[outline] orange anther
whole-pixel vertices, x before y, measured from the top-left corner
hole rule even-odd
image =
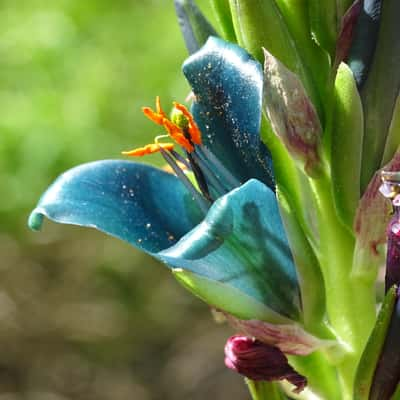
[[[193,146],[190,142],[184,135],[181,129],[176,125],[170,121],[166,119],[164,119],[163,124],[169,135],[180,145],[186,150],[190,153],[194,151],[194,147]]]
[[[178,110],[182,112],[182,113],[187,119],[189,123],[188,130],[190,137],[193,142],[194,143],[199,145],[202,144],[201,133],[192,115],[189,111],[184,105],[180,103],[174,102],[174,107]]]
[[[159,125],[163,125],[163,121],[165,118],[163,115],[158,113],[154,111],[149,107],[142,107],[142,112],[143,110],[144,115],[152,121]]]
[[[146,117],[157,124],[163,126],[166,130],[171,138],[173,139],[189,153],[194,151],[194,147],[193,144],[201,145],[201,133],[189,110],[184,105],[175,102],[174,105],[177,110],[181,111],[188,122],[187,128],[183,128],[177,125],[168,118],[162,108],[159,96],[157,96],[156,99],[156,111],[155,111],[149,107],[143,107],[142,110]],[[134,154],[127,154],[130,155],[140,155],[149,154],[158,150],[153,150],[152,144],[139,149],[133,150]]]
[[[159,152],[161,148],[165,150],[172,150],[174,146],[172,143],[155,143],[153,144],[149,144],[143,147],[131,150],[132,151],[126,151],[122,152],[123,155],[132,156],[142,156],[154,153]]]

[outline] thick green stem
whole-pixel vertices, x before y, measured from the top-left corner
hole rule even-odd
[[[253,381],[249,379],[246,379],[246,382],[253,400],[285,400],[286,396],[282,392],[278,384],[274,382],[258,381]]]
[[[351,275],[352,264],[355,241],[353,236],[338,219],[332,198],[330,181],[326,176],[318,180],[312,181],[318,213],[318,221],[320,236],[320,250],[319,257],[326,288],[327,311],[330,324],[347,352],[345,356],[337,362],[338,375],[341,382],[343,399],[351,399],[353,390],[353,382],[356,369],[361,354],[375,321],[375,299],[373,285],[359,280]]]
[[[306,356],[289,356],[289,361],[296,371],[307,377],[309,387],[310,387],[315,395],[322,399],[329,398],[329,400],[342,400],[340,389],[337,384],[336,372],[334,366],[330,365],[325,355],[318,351]]]

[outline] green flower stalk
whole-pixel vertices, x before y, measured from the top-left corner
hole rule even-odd
[[[180,283],[224,317],[237,333],[227,341],[225,365],[245,376],[253,399],[366,400],[400,398],[399,293],[399,224],[400,112],[399,101],[400,79],[399,2],[395,0],[328,0],[323,4],[318,0],[210,0],[218,25],[214,28],[193,0],[175,0],[177,15],[190,56],[184,63],[183,72],[193,92],[191,110],[176,102],[170,119],[157,98],[156,109],[144,108],[144,114],[166,131],[151,144],[125,154],[135,156],[158,152],[169,165],[172,175],[144,164],[110,159],[80,166],[62,174],[44,194],[30,217],[30,227],[39,229],[45,216],[57,222],[93,227],[117,237],[146,252],[164,263]],[[386,263],[386,295],[381,305],[375,291],[379,268]]]

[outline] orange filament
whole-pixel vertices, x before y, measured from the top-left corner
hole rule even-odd
[[[125,151],[121,153],[128,156],[142,156],[154,153],[159,152],[161,148],[165,150],[172,150],[174,146],[172,143],[155,143],[153,144],[149,144],[143,147],[131,150],[132,151]]]
[[[156,96],[156,107],[157,113],[165,117],[166,119],[167,117],[161,106],[160,97],[158,96]]]

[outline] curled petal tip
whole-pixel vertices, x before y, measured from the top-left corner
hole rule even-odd
[[[43,222],[43,214],[38,212],[39,211],[34,210],[30,215],[28,220],[28,224],[29,228],[35,231],[39,231],[41,229]]]

